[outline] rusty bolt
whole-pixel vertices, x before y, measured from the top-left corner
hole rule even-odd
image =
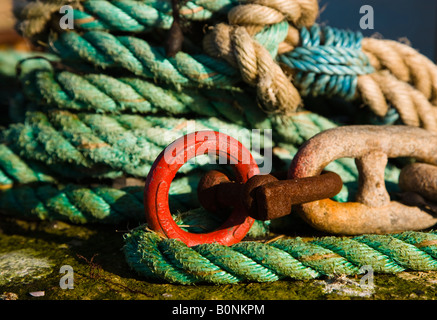
[[[217,170],[211,170],[202,176],[199,182],[197,190],[199,202],[203,207],[209,211],[218,213],[222,209],[233,206],[239,202],[242,184],[237,182],[231,181],[230,180],[227,175]]]
[[[343,184],[340,176],[333,172],[326,172],[321,175],[317,176],[298,179],[292,179],[282,180],[265,184],[256,189],[256,196],[254,197],[257,203],[256,207],[258,211],[251,217],[261,220],[269,220],[281,217],[291,213],[292,206],[295,205],[333,197],[341,191]],[[246,183],[249,184],[250,180]],[[255,176],[250,179],[254,179]]]
[[[342,180],[338,175],[332,172],[327,172],[319,176],[288,180],[278,180],[274,175],[256,175],[252,177],[244,184],[233,182],[224,174],[215,170],[207,172],[201,179],[198,188],[198,197],[201,204],[205,209],[215,212],[220,212],[220,209],[238,205],[242,205],[248,212],[251,217],[260,220],[272,220],[287,215],[291,213],[292,205],[333,197],[342,189]]]

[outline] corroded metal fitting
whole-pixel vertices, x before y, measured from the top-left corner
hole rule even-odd
[[[304,203],[320,199],[331,198],[340,192],[343,184],[341,178],[336,173],[330,172],[326,172],[318,176],[300,179],[280,180],[276,177],[272,175],[256,175],[252,177],[245,183],[240,183],[232,181],[223,173],[215,170],[211,170],[204,175],[201,179],[198,186],[198,198],[202,206],[207,210],[219,213],[221,209],[242,205],[247,211],[252,218],[263,221],[270,220],[282,217],[291,213],[293,205]]]
[[[437,166],[429,164],[423,163],[414,163],[404,167],[401,171],[399,178],[399,187],[404,191],[413,192],[418,194],[431,201],[437,202]]]
[[[437,218],[417,207],[411,207],[395,201],[390,201],[390,196],[385,188],[384,173],[388,158],[405,157],[412,157],[422,162],[433,164],[437,164],[437,135],[420,128],[405,126],[377,126],[366,125],[362,126],[347,126],[330,129],[318,134],[304,143],[294,158],[290,167],[288,177],[290,179],[317,176],[331,162],[337,159],[347,157],[355,158],[359,174],[359,186],[355,202],[339,203],[329,199],[320,200],[295,206],[305,221],[317,229],[333,234],[354,235],[368,233],[385,233],[409,230],[418,230],[430,227],[437,223]]]

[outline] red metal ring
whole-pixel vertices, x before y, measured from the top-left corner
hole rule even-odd
[[[144,202],[147,221],[149,228],[164,235],[168,238],[180,240],[189,246],[205,243],[218,243],[224,245],[232,245],[242,240],[254,223],[254,219],[249,216],[243,207],[235,207],[229,217],[217,230],[207,233],[190,233],[181,229],[172,218],[168,203],[168,196],[171,183],[180,167],[190,159],[194,157],[205,153],[226,156],[228,163],[232,165],[236,174],[236,181],[245,183],[250,177],[259,173],[259,168],[249,151],[237,140],[227,135],[214,131],[197,131],[177,139],[165,149],[161,153],[155,161],[147,178],[144,193]]]

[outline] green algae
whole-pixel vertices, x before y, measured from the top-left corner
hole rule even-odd
[[[198,284],[191,286],[178,285],[148,281],[135,273],[127,264],[121,249],[123,245],[123,234],[136,226],[122,225],[112,226],[92,225],[80,226],[59,222],[37,221],[27,221],[0,216],[0,266],[2,257],[10,255],[17,257],[21,254],[41,263],[44,267],[34,274],[29,273],[26,277],[11,278],[5,283],[0,283],[0,294],[13,293],[17,295],[19,300],[156,300],[308,300],[352,299],[397,300],[411,299],[424,300],[437,298],[437,272],[402,272],[394,274],[374,274],[374,289],[370,291],[357,290],[356,283],[360,284],[361,275],[347,277],[347,280],[323,277],[313,280],[282,280],[269,283],[242,283],[231,285]],[[74,284],[73,289],[61,289],[60,284],[61,277],[65,275],[59,272],[62,265],[70,265],[74,271],[73,276]],[[29,293],[35,291],[44,291],[44,297],[32,297]]]
[[[40,279],[48,275],[52,266],[50,262],[47,259],[35,257],[30,250],[17,250],[0,254],[0,285],[4,285],[11,282],[18,282],[25,283],[31,280],[28,279]]]

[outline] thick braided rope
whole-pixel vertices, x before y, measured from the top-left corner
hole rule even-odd
[[[21,159],[21,157],[16,154],[5,144],[0,144],[0,190],[12,188],[14,184],[26,184],[38,182],[56,182],[56,180],[47,168],[40,164],[39,163]]]
[[[51,124],[42,112],[28,113],[26,125],[17,125],[19,130],[7,131],[11,135],[10,146],[0,145],[0,171],[5,178],[1,180],[3,189],[11,188],[14,183],[22,184],[41,181],[53,181],[53,176],[69,179],[109,177],[114,178],[125,174],[129,174],[145,178],[148,174],[153,157],[142,167],[130,166],[133,157],[138,156],[137,147],[144,148],[142,142],[131,145],[125,145],[126,137],[138,136],[137,132],[146,133],[148,139],[158,144],[159,148],[154,148],[158,153],[166,144],[181,134],[175,131],[174,138],[163,139],[163,130],[172,129],[183,124],[183,120],[155,119],[155,124],[162,126],[167,125],[165,129],[159,128],[145,129],[152,124],[141,117],[125,115],[114,118],[119,122],[108,116],[83,114],[75,115],[62,112],[54,112],[49,115],[54,118]],[[295,143],[282,143],[279,150],[275,147],[274,154],[282,159],[286,165],[282,169],[287,169],[299,145],[315,134],[326,129],[334,126],[331,122],[319,116],[309,113],[302,113],[294,116],[287,126],[287,140]],[[356,183],[358,174],[352,159],[340,159],[328,165],[327,169],[332,170],[340,174],[345,184],[335,199],[342,202],[352,200],[357,187]],[[109,129],[113,133],[117,133],[120,122],[128,125],[135,131],[130,132],[119,128],[122,133],[122,143],[109,144],[109,140],[105,137],[105,128]],[[388,167],[386,179],[395,185],[400,171],[394,167]],[[86,172],[77,161],[86,162],[93,162]],[[111,167],[104,172],[100,166],[110,164],[120,170],[115,171]],[[119,159],[120,154],[127,160],[123,167],[119,168],[123,163]],[[210,127],[215,124],[211,119],[205,123]],[[221,123],[217,122],[213,128],[217,129],[221,128]],[[56,130],[59,124],[53,128],[52,124],[61,123],[61,127]],[[21,156],[17,156],[10,148],[14,148]],[[119,144],[125,147],[124,152],[119,149]],[[194,188],[185,192],[195,194]],[[78,118],[90,119],[81,123]],[[113,140],[118,141],[121,135],[117,135]],[[86,126],[95,123],[98,127]],[[41,170],[51,174],[40,174]],[[81,136],[79,140],[73,137],[77,135]],[[105,123],[108,127],[99,128]],[[64,170],[65,166],[69,166],[69,170]],[[35,172],[35,166],[40,171]],[[59,211],[65,207],[59,206]],[[76,129],[77,125],[81,130]]]
[[[54,19],[60,20],[56,15],[62,6],[69,5],[73,7],[74,21],[74,27],[85,30],[103,30],[133,32],[140,32],[149,31],[155,28],[169,29],[173,21],[171,4],[170,0],[150,0],[146,1],[138,0],[108,1],[104,0],[46,0],[42,1],[16,1],[14,13],[18,20],[17,28],[24,37],[32,39],[43,33],[47,32],[47,25]],[[186,2],[180,9],[181,16],[188,20],[201,21],[210,19],[219,14],[224,14],[239,2],[234,0],[192,0]]]
[[[110,1],[104,0],[46,0],[42,1],[17,1],[14,12],[18,20],[17,29],[26,37],[31,39],[40,33],[47,32],[46,28],[53,15],[64,5],[71,5],[74,9],[75,27],[87,30],[103,30],[133,32],[139,32],[148,31],[153,28],[169,29],[173,21],[171,4],[171,0],[151,0],[146,2],[139,0]],[[238,24],[259,24],[273,24],[286,18],[298,26],[310,26],[316,19],[318,12],[317,4],[312,0],[299,0],[289,1],[279,0],[273,1],[257,0],[245,1],[244,5],[240,1],[230,0],[191,0],[184,3],[180,9],[180,14],[183,18],[195,21],[207,20],[218,14],[228,14],[231,22]]]
[[[317,96],[338,96],[349,100],[358,96],[366,103],[375,114],[382,117],[386,115],[389,109],[388,102],[397,110],[403,123],[407,125],[423,127],[431,131],[437,131],[437,107],[430,102],[425,95],[434,100],[434,92],[437,85],[437,67],[416,53],[415,60],[421,60],[418,74],[412,79],[422,79],[419,74],[424,73],[430,75],[423,81],[416,80],[419,89],[423,88],[425,94],[384,68],[376,73],[367,56],[359,49],[361,42],[359,34],[340,32],[336,35],[330,36],[333,32],[326,31],[325,38],[333,44],[320,46],[320,30],[314,25],[310,36],[304,27],[302,33],[303,45],[290,52],[279,56],[280,60],[293,70],[298,72],[293,81],[300,90],[292,95],[300,101],[300,93],[304,96],[310,94]],[[68,59],[68,52],[76,52],[79,57],[100,67],[121,66],[135,74],[151,78],[158,77],[163,81],[174,85],[205,86],[228,88],[236,84],[238,80],[234,67],[238,64],[233,58],[225,60],[231,65],[224,69],[203,55],[191,56],[181,52],[174,58],[165,59],[162,48],[157,51],[142,40],[132,37],[123,37],[117,38],[109,34],[98,32],[90,32],[81,37],[75,33],[65,33],[61,35],[61,40],[55,44],[61,55]],[[270,80],[261,80],[251,66],[259,65],[259,61],[249,63],[244,69],[248,73],[241,76],[251,85],[255,85],[254,79],[268,85],[257,88],[258,96],[265,110],[269,109],[270,102],[275,101],[278,91]],[[287,101],[283,108],[288,109],[289,103],[297,105],[290,93],[295,92],[288,87],[281,99]],[[264,70],[269,70],[269,78],[282,79],[276,75],[283,72],[278,68],[266,65]],[[117,47],[118,54],[110,56],[100,54],[95,50],[95,45],[108,54]],[[256,61],[258,56],[245,45],[243,46],[245,55],[249,52]],[[288,79],[280,87],[284,88],[291,84]],[[329,64],[335,60],[334,66]],[[267,57],[262,61],[268,61]],[[276,68],[277,72],[271,71]]]
[[[229,247],[217,244],[205,244],[189,247],[178,240],[161,238],[158,234],[139,228],[125,234],[124,252],[128,263],[133,270],[145,277],[172,283],[185,284],[204,283],[225,284],[243,282],[269,282],[284,279],[313,279],[321,276],[344,275],[355,275],[360,273],[360,267],[365,265],[380,273],[395,273],[407,270],[424,271],[437,270],[437,234],[432,232],[407,232],[390,235],[363,235],[352,238],[324,237],[306,241],[298,237],[291,239],[281,239],[266,243],[251,241],[244,241]]]
[[[70,184],[63,186],[45,183],[35,186],[23,185],[0,192],[0,213],[18,218],[63,221],[76,224],[119,224],[123,222],[129,222],[140,225],[146,222],[143,202],[144,187],[140,186],[123,187],[119,189],[101,185],[92,187]],[[199,179],[199,174],[194,174],[173,180],[169,193],[169,206],[175,221],[180,227],[189,232],[202,232],[216,228],[223,222],[221,218],[210,213],[202,208],[195,208],[198,203],[195,190]],[[268,236],[270,222],[256,221],[246,237],[257,238]]]
[[[124,221],[145,222],[144,209],[142,203],[143,188],[117,189],[101,186],[91,188],[72,184],[63,188],[50,184],[41,184],[36,186],[31,186],[25,185],[16,187],[0,192],[0,211],[6,215],[11,215],[18,218],[23,218],[43,220],[55,220],[64,221],[77,224],[94,223],[100,223],[115,224]],[[168,201],[172,207],[174,206],[172,198]]]
[[[422,94],[433,106],[437,106],[437,66],[429,59],[408,45],[396,41],[372,38],[363,38],[359,32],[352,32],[326,27],[322,29],[321,35],[318,35],[317,24],[309,28],[301,28],[299,31],[294,29],[286,39],[286,43],[280,45],[279,56],[286,54],[302,45],[303,42],[307,41],[306,36],[308,33],[305,29],[309,30],[312,38],[318,39],[321,36],[325,39],[332,38],[343,39],[337,46],[342,46],[342,41],[352,36],[357,40],[361,39],[361,48],[363,52],[368,58],[372,67],[377,71],[388,71],[389,74],[400,82],[406,83]],[[387,103],[384,99],[386,94],[384,90],[377,88],[382,83],[375,80],[369,80],[372,74],[368,76],[361,74],[359,77],[359,86],[364,87],[368,86],[368,91],[374,91],[373,98],[368,94],[365,99],[375,113],[381,115],[387,110]],[[388,99],[391,103],[395,104],[393,100]],[[326,44],[326,40],[323,40],[323,44]]]
[[[157,28],[166,30],[170,28],[173,22],[172,10],[170,1],[150,1],[146,2],[134,1],[85,1],[81,3],[81,9],[74,9],[74,19],[75,27],[86,30],[103,30],[133,32],[143,32],[152,30]],[[204,1],[188,1],[182,5],[179,11],[182,18],[193,21],[204,21],[213,18],[215,15],[227,13],[230,7],[234,6],[239,2],[234,0]]]
[[[363,51],[369,58],[373,67],[377,70],[388,70],[394,77],[403,82],[410,83],[413,87],[419,91],[435,106],[437,105],[437,66],[429,59],[423,55],[419,54],[416,50],[409,46],[402,43],[390,40],[385,40],[369,38],[364,38],[362,43]]]
[[[345,76],[343,72],[350,72],[341,69],[337,63],[336,75],[332,74],[332,68],[316,78],[313,93],[318,90],[329,94],[338,93],[348,98],[354,95],[354,87],[358,89],[358,94],[376,115],[384,118],[390,110],[388,104],[392,104],[398,112],[403,123],[415,126],[421,126],[432,131],[437,130],[436,110],[434,106],[437,98],[437,68],[431,61],[410,47],[394,41],[371,39],[363,39],[363,51],[370,60],[372,66],[377,70],[386,70],[390,72],[376,72],[368,75],[358,71],[355,75],[360,75],[357,79],[349,74]],[[317,6],[311,1],[276,1],[252,1],[240,5],[220,2],[214,10],[222,12],[228,11],[228,19],[231,25],[240,25],[252,36],[265,26],[279,24],[285,21],[290,24],[284,42],[278,45],[279,54],[283,54],[299,48],[300,42],[305,42],[305,37],[300,36],[295,26],[301,29],[301,35],[307,27],[313,26],[317,12]],[[264,102],[264,109],[268,110],[281,95],[277,88],[289,86],[280,74],[281,72],[274,64],[260,69],[269,70],[275,75],[262,79],[255,75],[253,67],[258,63],[247,62],[241,70],[243,79],[252,84],[255,78],[258,84],[272,83],[271,78],[282,83],[279,87],[272,85],[258,88],[258,95]],[[218,51],[209,45],[204,47],[205,51],[212,55],[219,55],[235,67],[235,57],[229,54],[230,37],[224,35],[232,33],[235,28],[218,25],[211,34],[224,27],[228,30],[224,32],[220,31],[216,42],[221,43]],[[87,9],[102,15],[116,12],[117,3],[109,4],[104,1],[89,2],[85,1],[77,12],[85,12],[87,6],[95,9]],[[307,86],[314,81],[314,72],[305,73],[293,81],[298,87]],[[294,94],[286,99],[293,111],[300,102],[300,96],[290,87],[285,92]],[[310,54],[305,56],[310,60],[319,57],[314,51]],[[202,9],[192,9],[197,12],[202,12],[209,4],[203,4]],[[140,4],[134,1],[129,4],[131,9]],[[337,30],[342,35],[353,35],[353,33]],[[46,3],[59,5],[59,1],[48,1]],[[24,9],[23,16],[33,16]],[[88,26],[92,30],[100,30],[97,26]],[[261,62],[270,61],[267,54]],[[250,50],[242,55],[247,59]],[[351,58],[350,62],[363,60]],[[362,69],[359,62],[355,69]],[[303,90],[300,94],[305,95],[308,90]],[[286,105],[278,107],[289,109]],[[338,58],[339,54],[335,53],[334,57]],[[85,59],[91,58],[85,54]],[[36,4],[29,4],[30,8]],[[258,43],[260,39],[253,39]],[[340,46],[346,44],[341,41]],[[99,60],[97,63],[106,63]],[[325,74],[331,75],[330,79]],[[112,27],[116,28],[117,23]]]
[[[80,35],[75,32],[65,32],[59,35],[59,40],[53,41],[52,49],[65,60],[80,61],[85,61],[99,68],[121,68],[141,77],[156,79],[162,82],[171,84],[178,88],[182,86],[197,87],[205,86],[219,88],[230,88],[242,79],[235,68],[222,60],[216,59],[204,54],[190,54],[183,52],[178,52],[174,58],[166,57],[164,48],[151,46],[147,41],[131,36],[115,36],[109,33],[98,31],[90,31]],[[286,23],[280,23],[262,29],[256,36],[256,47],[263,51],[264,58],[259,61],[260,65],[276,54],[278,44],[284,39],[288,27]],[[271,92],[267,85],[271,80],[265,79],[263,88],[257,91],[264,109],[268,108]],[[283,92],[282,102],[292,101],[292,97],[286,98],[290,94]],[[272,68],[268,65],[264,65],[265,73]],[[284,85],[290,85],[289,79],[284,79]],[[246,81],[249,75],[241,74]],[[278,73],[282,73],[279,68],[275,63]],[[256,75],[250,75],[253,80]],[[275,81],[280,78],[274,76]]]
[[[3,133],[3,138],[13,152],[27,159],[42,162],[50,166],[54,170],[57,166],[60,173],[73,177],[77,174],[84,176],[120,175],[125,173],[138,177],[146,177],[152,164],[163,149],[177,138],[186,133],[189,120],[182,118],[154,117],[150,116],[146,117],[130,115],[109,116],[105,115],[84,113],[75,114],[64,111],[54,110],[45,114],[41,112],[27,112],[24,123],[12,124]],[[228,130],[229,134],[250,140],[251,131],[242,127],[211,118],[193,120],[193,126],[198,130],[206,130],[222,128]],[[187,163],[180,172],[189,172],[199,165],[208,162],[207,158],[198,157],[197,164]],[[63,165],[67,165],[72,169],[66,172],[61,170]]]
[[[286,52],[278,57],[279,61],[296,72],[295,77],[295,82],[302,96],[312,95],[317,96],[321,95],[329,97],[336,96],[346,100],[351,100],[355,98],[356,89],[358,76],[373,73],[374,69],[370,64],[369,60],[365,54],[361,51],[361,43],[362,37],[361,33],[341,30],[328,27],[321,27],[315,23],[310,29],[302,28],[300,32],[301,44],[292,51]]]
[[[20,185],[36,182],[55,182],[54,176],[63,180],[78,180],[92,177],[97,178],[106,177],[113,178],[132,173],[127,166],[119,171],[104,172],[91,168],[86,172],[77,168],[70,162],[81,157],[97,162],[92,165],[98,168],[102,165],[99,161],[99,157],[106,159],[103,155],[117,152],[117,145],[101,144],[98,148],[105,146],[106,150],[99,150],[92,154],[88,154],[79,147],[77,151],[72,143],[62,138],[53,139],[53,134],[60,134],[52,128],[46,127],[50,134],[39,134],[33,142],[44,148],[46,152],[38,154],[34,149],[24,150],[29,145],[25,139],[24,145],[15,146],[22,157],[17,156],[7,145],[0,144],[0,173],[5,179],[0,180],[2,189],[8,190],[9,194],[21,193],[20,189],[12,188],[16,184]],[[333,198],[339,202],[353,201],[357,189],[358,172],[352,159],[338,159],[328,165],[326,169],[334,171],[341,175],[344,185],[340,193]],[[328,122],[323,125],[323,118],[316,117],[312,118],[304,113],[297,117],[292,122],[296,128],[296,136],[290,138],[297,143],[307,140],[306,135],[311,136],[325,126],[333,124]],[[287,170],[297,150],[297,145],[283,143],[273,149],[273,155],[282,160],[284,164],[279,170]],[[190,195],[191,202],[183,201],[187,205],[198,206],[196,199],[196,181],[188,176],[180,179],[187,179],[185,185],[190,187],[186,189],[172,186],[176,198],[185,194]],[[399,191],[396,187],[400,170],[395,167],[389,165],[386,169],[386,179],[390,191]],[[143,127],[143,119],[135,116],[127,117],[123,115],[122,119],[130,119],[131,126]],[[58,205],[56,210],[67,211],[63,214],[70,217],[69,206]],[[161,138],[162,133],[159,129],[149,133],[149,137]],[[143,172],[135,171],[135,175],[145,178],[149,167],[145,167]],[[7,205],[6,208],[10,208],[12,212],[16,212],[16,208]],[[62,160],[54,158],[60,154],[64,156]],[[308,127],[311,119],[314,123],[312,127]],[[200,166],[202,170],[207,170],[208,166]],[[43,162],[47,158],[51,159],[49,163]],[[302,122],[305,126],[299,126],[298,122]],[[65,166],[69,166],[69,170],[65,170]],[[92,136],[97,140],[99,136]],[[7,204],[13,203],[10,201],[6,201]],[[99,118],[95,122],[100,123]],[[87,147],[92,146],[89,142]],[[31,133],[27,132],[26,137]],[[43,123],[47,120],[43,118]],[[50,143],[50,148],[46,145]],[[39,130],[44,129],[40,126]]]
[[[11,125],[3,133],[4,145],[2,143],[0,165],[6,175],[20,183],[26,183],[37,177],[26,163],[17,159],[38,161],[48,166],[51,171],[58,171],[58,174],[74,177],[98,176],[111,174],[115,175],[128,174],[139,177],[146,177],[154,160],[166,146],[185,133],[189,124],[188,120],[183,118],[153,117],[145,117],[125,114],[116,116],[83,113],[75,114],[63,111],[53,110],[46,114],[38,111],[26,113],[25,122]],[[227,129],[229,134],[250,140],[251,131],[240,126],[231,124],[212,118],[199,118],[191,123],[196,130],[208,129],[217,130]],[[296,133],[302,141],[315,132],[323,130],[314,124],[312,129]],[[181,170],[188,172],[197,166],[187,164]],[[305,118],[318,117],[311,114],[301,114]],[[62,170],[63,165],[69,165],[70,171]],[[203,164],[199,159],[198,164]]]
[[[415,126],[421,126],[431,131],[437,131],[436,102],[437,68],[431,61],[408,46],[392,41],[369,39],[364,39],[363,51],[353,49],[360,49],[362,36],[358,33],[344,31],[325,28],[324,36],[326,40],[327,47],[319,48],[320,29],[314,23],[301,27],[300,35],[291,24],[284,42],[288,45],[279,45],[279,59],[283,62],[288,62],[293,74],[297,70],[299,75],[293,81],[296,86],[305,88],[299,94],[306,95],[310,86],[313,94],[339,94],[345,98],[351,98],[356,96],[355,87],[362,99],[376,115],[382,117],[386,116],[389,110],[388,103],[392,104],[399,113],[404,124]],[[232,42],[233,29],[225,25],[217,25],[209,36],[205,36],[204,51],[213,56],[221,56],[229,62],[232,61],[233,55],[230,48],[235,51],[235,46]],[[311,35],[309,38],[305,27],[311,26]],[[249,24],[257,25],[257,19],[252,19]],[[338,59],[347,55],[347,63]],[[329,68],[333,60],[336,68]],[[372,66],[379,71],[384,72],[373,72]],[[236,7],[231,10],[237,11],[240,7]],[[264,23],[270,23],[259,18]],[[355,42],[355,46],[349,46]],[[419,65],[416,71],[415,65]],[[266,6],[270,5],[269,1]]]
[[[88,177],[99,178],[114,178],[127,174],[142,178],[146,177],[155,158],[167,145],[184,133],[184,128],[188,124],[186,118],[177,119],[159,116],[147,117],[124,114],[120,115],[106,115],[83,113],[76,114],[54,110],[46,114],[41,112],[30,112],[25,117],[23,123],[10,126],[4,133],[4,139],[9,145],[1,144],[0,165],[1,180],[3,188],[8,188],[15,183],[21,184],[39,181],[53,181],[55,176],[75,180]],[[274,148],[274,154],[283,160],[286,166],[280,170],[286,170],[299,146],[317,133],[336,126],[333,122],[319,115],[308,112],[301,112],[288,117],[275,117],[267,118],[268,122],[263,121],[257,128],[273,128],[273,138],[280,148]],[[339,173],[345,183],[342,191],[335,197],[339,201],[350,201],[356,189],[357,170],[352,159],[340,159],[332,163],[326,168]],[[197,130],[202,129],[222,130],[227,128],[230,135],[247,138],[251,132],[240,125],[232,125],[213,118],[198,118],[194,123]],[[386,180],[396,184],[399,170],[392,166],[388,166]],[[197,166],[185,166],[183,172],[188,172]],[[76,100],[80,100],[80,93],[75,92]],[[249,115],[247,108],[242,115]],[[71,170],[63,170],[67,164]],[[61,100],[55,100],[61,106]],[[234,122],[239,122],[237,118],[233,118]],[[106,99],[99,98],[100,103]],[[77,87],[77,83],[69,86]],[[92,96],[88,100],[94,100]]]
[[[399,81],[386,71],[383,71],[366,76],[373,68],[366,63],[367,59],[362,52],[353,48],[335,48],[320,47],[312,47],[313,54],[307,56],[306,47],[299,47],[290,54],[281,56],[281,60],[299,71],[296,76],[295,82],[298,86],[302,95],[313,95],[338,96],[348,100],[355,98],[357,89],[363,100],[367,101],[377,115],[383,116],[387,115],[388,107],[386,100],[391,101],[406,125],[421,126],[431,131],[436,131],[435,109],[421,93],[404,82]],[[33,79],[28,79],[29,85],[24,88],[28,91],[32,90],[39,95],[43,95],[46,101],[53,103],[58,103],[60,108],[79,110],[87,108],[102,109],[106,112],[119,112],[125,110],[142,113],[154,111],[149,101],[144,101],[145,98],[156,104],[166,103],[167,109],[171,104],[175,109],[171,112],[175,114],[190,111],[187,107],[187,103],[180,103],[182,99],[189,102],[188,107],[203,115],[216,116],[218,112],[214,112],[214,106],[207,108],[208,104],[219,105],[220,109],[215,108],[228,119],[240,118],[236,108],[222,103],[224,94],[220,94],[220,90],[203,90],[208,100],[193,89],[182,92],[159,87],[149,82],[136,78],[120,78],[116,79],[106,75],[89,74],[84,76],[76,75],[66,71],[57,74],[56,79],[47,72],[32,72]],[[257,121],[262,121],[263,115],[254,107],[255,103],[243,93],[234,92],[234,96],[244,110],[253,110],[244,114],[254,114]],[[357,63],[352,66],[346,66],[350,62],[343,59],[347,54],[357,56],[356,60],[364,60],[360,68]],[[335,60],[335,65],[317,63],[314,59]],[[107,103],[96,106],[96,98]],[[170,97],[161,102],[155,97]],[[320,54],[331,51],[331,56]],[[60,85],[68,92],[63,94]],[[383,100],[375,99],[375,95]],[[85,91],[81,88],[91,88]],[[126,99],[126,93],[131,97]],[[71,96],[77,98],[72,101]]]
[[[200,116],[221,117],[236,124],[250,128],[271,128],[270,122],[260,109],[256,107],[256,102],[251,95],[239,88],[231,90],[186,88],[182,91],[178,91],[171,87],[159,86],[155,83],[144,79],[131,77],[113,77],[109,75],[92,73],[80,74],[54,69],[48,61],[25,60],[21,64],[21,73],[20,78],[26,97],[36,103],[46,106],[74,111],[83,111],[114,114],[124,113],[153,114],[163,113],[178,116],[182,115],[196,114]]]
[[[260,41],[252,36],[264,26],[279,25],[285,25],[283,42],[285,42],[290,33],[289,23],[297,27],[310,26],[314,23],[318,14],[318,0],[294,0],[290,1],[278,0],[271,1],[255,0],[246,2],[231,9],[228,14],[228,24],[222,23],[215,25],[210,32],[204,37],[203,46],[205,52],[214,57],[220,57],[233,66],[238,68],[244,81],[256,87],[258,96],[262,102],[266,112],[288,114],[295,111],[301,104],[301,99],[299,93],[288,77],[275,61],[275,55],[270,55]],[[278,51],[281,44],[277,43]]]
[[[259,36],[253,40],[244,27],[235,28],[234,37],[237,50],[238,62],[243,80],[256,86],[258,96],[263,103],[265,109],[271,111],[279,110],[288,111],[295,111],[300,102],[300,96],[287,77],[273,60],[278,49],[268,50],[269,45],[264,43]],[[144,43],[131,37],[120,37],[116,39],[110,36],[94,31],[86,32],[82,37],[75,36],[73,32],[62,33],[59,40],[54,42],[53,49],[64,58],[80,58],[102,68],[120,66],[138,75],[144,75],[148,77],[158,76],[150,69],[151,59],[155,53],[161,57],[164,50],[150,48]],[[236,81],[231,79],[220,79],[224,76],[210,77],[211,73],[218,72],[217,67],[210,70],[211,66],[219,63],[202,56],[195,57],[194,61],[186,54],[180,53],[175,57],[179,72],[189,72],[182,75],[203,85],[225,85],[229,82]],[[276,46],[284,40],[287,35],[288,23],[282,18],[287,17],[299,24],[308,18],[307,13],[311,11],[306,9],[309,2],[316,7],[311,10],[317,12],[317,1],[294,1],[292,5],[287,5],[283,0],[273,4],[272,10],[279,13],[283,20],[269,13],[270,18],[275,19],[265,23],[271,29],[277,25],[283,30],[276,42]],[[253,16],[246,14],[249,9],[257,15],[266,17],[262,10],[266,8],[263,1],[254,1],[254,4],[240,5],[230,10],[228,16],[232,23],[245,24],[249,23]],[[168,77],[166,81],[181,81],[184,85],[189,80],[175,78],[177,72],[173,72],[172,77]],[[168,65],[162,65],[158,74],[162,74],[164,70],[173,69]],[[270,40],[274,37],[264,32],[264,39]],[[144,50],[148,51],[148,61],[144,61]],[[200,65],[196,58],[203,60],[205,65]],[[236,65],[232,59],[228,60],[231,64]],[[282,14],[276,10],[286,10]],[[206,66],[206,70],[196,71],[200,68],[204,70]],[[229,77],[235,74],[225,74]],[[98,53],[103,50],[104,55]],[[221,65],[220,72],[224,71]],[[221,83],[217,78],[226,83]]]
[[[116,177],[125,174],[145,178],[152,164],[163,148],[185,133],[188,123],[186,118],[171,118],[159,116],[107,115],[83,113],[75,114],[64,111],[54,110],[47,113],[36,111],[27,113],[24,123],[10,125],[3,133],[3,139],[6,144],[1,145],[0,168],[5,176],[20,183],[34,179],[37,177],[28,166],[26,161],[37,162],[46,166],[48,171],[67,178],[94,177]],[[281,117],[273,120],[274,140],[279,141],[290,151],[289,158],[293,156],[301,144],[319,132],[336,126],[332,122],[318,115],[308,112],[296,114],[287,119]],[[222,130],[227,129],[227,133],[243,140],[251,141],[251,131],[243,127],[212,118],[198,118],[192,123],[196,130]],[[333,164],[340,175],[346,180],[356,178],[357,172],[353,161],[347,161],[342,159]],[[180,172],[188,172],[208,162],[207,158],[203,159],[199,159],[195,164],[186,164]],[[70,170],[62,170],[65,165],[69,166]],[[259,159],[260,155],[255,152],[254,157]],[[389,172],[399,172],[390,167]],[[8,186],[11,181],[5,181]],[[395,179],[396,173],[391,179]]]
[[[218,88],[226,88],[231,87],[237,83],[239,78],[235,69],[218,60],[202,54],[190,55],[184,52],[180,52],[173,58],[166,57],[164,47],[152,47],[147,41],[131,36],[117,36],[101,31],[90,31],[81,35],[74,32],[66,32],[59,35],[59,39],[53,43],[53,51],[65,60],[84,61],[102,69],[113,68],[121,68],[141,77],[152,79],[157,79],[164,83],[168,83],[177,87],[186,86],[196,87],[203,86],[212,86]]]

